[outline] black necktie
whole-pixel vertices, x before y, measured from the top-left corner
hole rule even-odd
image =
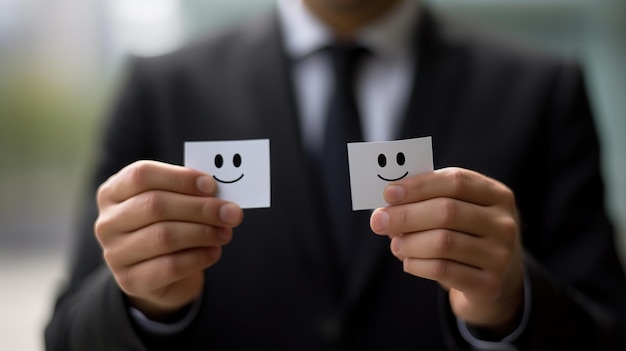
[[[363,141],[358,110],[355,95],[355,87],[357,70],[366,52],[364,48],[351,44],[341,43],[330,46],[328,50],[334,78],[334,89],[330,99],[325,129],[323,148],[321,155],[320,165],[322,169],[320,175],[325,189],[327,212],[333,245],[342,280],[349,269],[349,265],[352,260],[353,252],[352,248],[357,246],[354,241],[358,239],[358,234],[366,235],[362,233],[355,233],[358,221],[367,221],[362,212],[353,212],[351,203],[347,151],[347,142]]]

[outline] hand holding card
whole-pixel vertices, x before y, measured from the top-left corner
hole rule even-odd
[[[153,161],[136,161],[112,176],[100,186],[97,197],[99,214],[94,227],[96,237],[103,250],[104,258],[121,290],[128,296],[129,303],[151,319],[156,320],[165,319],[195,299],[203,289],[204,275],[203,270],[213,265],[221,258],[221,247],[232,239],[232,228],[240,224],[244,213],[236,204],[214,197],[218,181],[203,173],[189,168]]]

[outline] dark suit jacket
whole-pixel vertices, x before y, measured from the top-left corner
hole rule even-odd
[[[435,283],[403,273],[401,263],[389,253],[388,239],[371,234],[366,222],[346,290],[338,296],[333,282],[334,272],[305,161],[288,63],[282,49],[277,21],[274,16],[158,59],[137,60],[107,130],[94,187],[124,166],[140,158],[182,164],[184,141],[227,140],[265,138],[271,139],[272,208],[246,210],[245,219],[217,265],[206,270],[206,284],[200,312],[192,325],[179,335],[161,338],[141,331],[128,315],[125,301],[103,261],[91,227],[96,216],[91,193],[79,236],[69,285],[56,304],[54,315],[46,330],[47,350],[129,350],[158,349],[203,350],[230,349],[315,350],[332,348],[385,350],[408,349],[435,350],[460,350],[469,348],[459,335],[444,291]],[[626,283],[614,248],[612,228],[605,214],[597,139],[581,76],[577,66],[515,47],[423,12],[416,33],[418,58],[415,83],[400,137],[433,136],[435,167],[456,166],[475,170],[506,183],[516,194],[522,220],[523,242],[527,252],[526,269],[532,291],[530,320],[518,344],[522,350],[623,350]]]

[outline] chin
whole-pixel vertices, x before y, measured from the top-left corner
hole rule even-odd
[[[324,3],[327,6],[331,6],[337,9],[352,10],[362,7],[366,7],[376,3],[384,3],[390,0],[311,0],[311,1]]]

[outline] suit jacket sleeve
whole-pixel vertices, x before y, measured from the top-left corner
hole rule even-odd
[[[523,211],[521,215],[522,237],[525,248],[525,269],[531,291],[530,316],[524,332],[514,343],[519,350],[626,350],[624,319],[626,315],[626,281],[614,245],[614,233],[604,206],[604,190],[601,177],[599,144],[580,69],[577,65],[565,64],[558,69],[543,114],[543,126],[536,136],[536,143],[547,147],[543,150],[546,162],[537,161],[537,167],[543,167],[543,184],[532,184],[543,195],[534,199],[533,224],[526,223]],[[449,331],[458,342],[453,349],[467,349],[454,324],[455,319],[448,305],[446,309]]]
[[[573,65],[563,65],[555,80],[553,94],[546,111],[547,131],[551,147],[547,150],[549,162],[546,170],[544,203],[538,204],[545,214],[542,219],[543,231],[535,242],[529,243],[526,264],[532,291],[531,319],[527,331],[526,348],[536,350],[543,349],[620,350],[626,348],[624,341],[626,308],[626,281],[614,245],[614,232],[604,206],[604,191],[601,175],[599,143],[581,73],[578,67]]]
[[[45,342],[47,350],[53,351],[60,350],[141,350],[145,349],[136,333],[125,302],[124,296],[117,286],[111,273],[103,261],[101,250],[93,234],[93,224],[98,214],[94,196],[97,186],[126,165],[138,159],[151,159],[152,151],[146,148],[151,144],[146,141],[150,136],[150,124],[141,118],[151,115],[148,91],[145,87],[149,84],[143,76],[141,65],[135,64],[131,71],[131,76],[123,90],[104,134],[104,146],[99,165],[92,187],[82,209],[81,222],[76,230],[69,282],[58,298],[53,316],[45,332]]]

